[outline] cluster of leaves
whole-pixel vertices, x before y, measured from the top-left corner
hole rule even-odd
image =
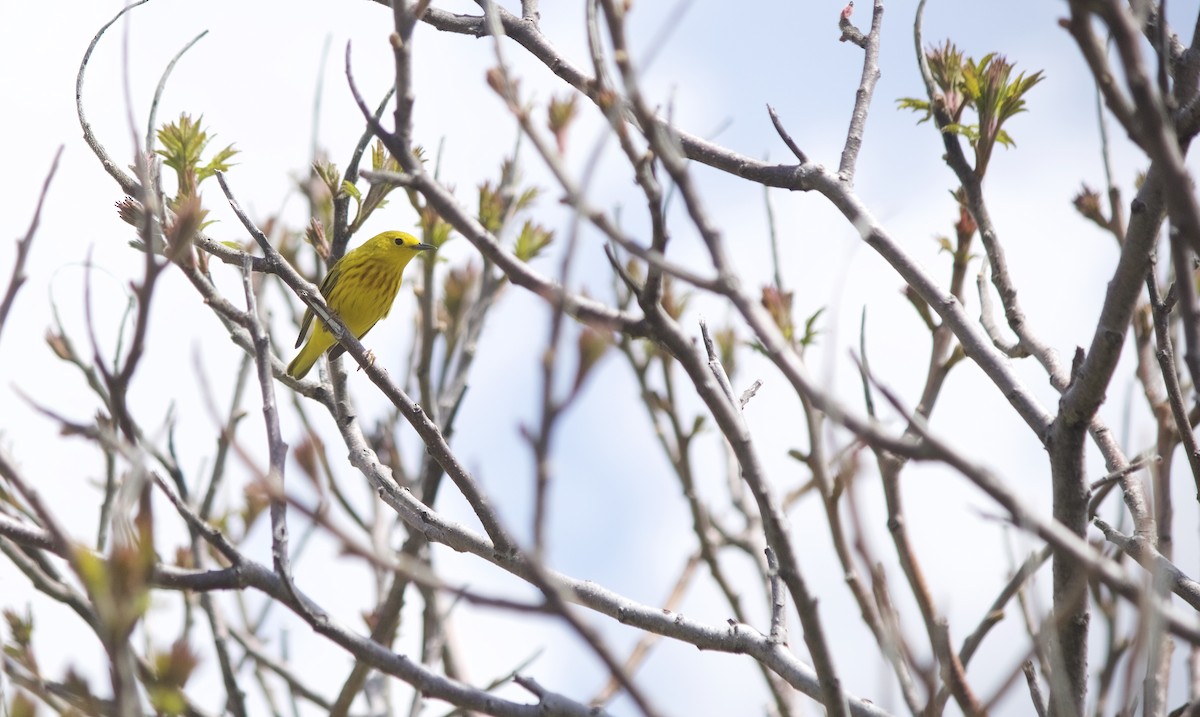
[[[357,232],[375,211],[382,208],[388,204],[387,196],[402,185],[394,182],[381,181],[371,183],[365,195],[356,184],[345,179],[335,163],[327,161],[318,161],[313,163],[312,169],[316,177],[328,192],[327,199],[335,201],[345,198],[353,200],[355,207],[354,217],[348,222],[347,237]],[[401,169],[399,162],[387,152],[381,141],[377,140],[371,147],[371,171],[400,173]],[[328,200],[320,208],[332,216],[332,204]]]
[[[163,159],[163,164],[174,172],[177,180],[177,194],[166,201],[169,212],[163,231],[166,247],[159,245],[158,238],[154,237],[156,251],[166,250],[165,255],[173,261],[178,261],[189,252],[194,235],[213,222],[206,220],[208,212],[202,205],[199,190],[200,185],[219,171],[226,171],[233,165],[229,162],[238,152],[232,145],[227,145],[206,161],[203,155],[215,135],[210,135],[202,124],[203,116],[194,119],[186,113],[181,113],[178,120],[163,124],[156,133],[160,148],[154,152]],[[144,206],[130,196],[117,203],[119,216],[125,222],[140,229],[146,229]]]
[[[940,46],[927,48],[926,57],[931,75],[939,93],[932,103],[925,99],[903,98],[898,101],[900,107],[924,113],[922,123],[944,110],[946,118],[942,131],[964,136],[975,150],[975,173],[980,179],[984,176],[996,143],[1009,147],[1016,145],[1003,126],[1007,120],[1026,109],[1024,95],[1044,78],[1041,70],[1028,75],[1023,72],[1013,77],[1014,64],[1001,55],[991,52],[978,61],[963,54],[949,39]],[[968,108],[976,114],[976,123],[966,122],[963,117]]]
[[[205,162],[203,155],[213,137],[202,125],[203,115],[193,120],[187,113],[182,113],[177,121],[165,124],[156,132],[161,148],[155,151],[163,160],[163,164],[175,172],[178,187],[176,196],[167,202],[174,218],[164,227],[170,258],[177,260],[184,255],[196,233],[212,222],[206,220],[208,211],[202,207],[199,191],[200,184],[220,171],[227,171],[232,165],[229,161],[239,152],[230,144],[219,150]]]
[[[203,115],[193,120],[187,113],[182,113],[177,121],[164,124],[157,132],[158,141],[163,146],[155,152],[163,158],[163,163],[177,174],[178,190],[174,202],[197,195],[200,184],[220,171],[227,171],[232,166],[229,161],[239,152],[231,144],[220,150],[206,162],[202,159],[209,142],[216,137],[209,134],[202,124]]]
[[[137,517],[139,540],[118,541],[108,557],[81,548],[74,553],[72,566],[94,607],[98,631],[108,647],[125,642],[150,607],[151,596],[150,581],[157,559],[148,536],[149,521],[144,514]],[[189,708],[184,688],[200,660],[184,639],[173,644],[168,651],[151,651],[150,673],[146,679],[147,695],[157,715],[185,715]],[[41,683],[49,680],[41,671],[33,650],[34,621],[31,612],[21,615],[11,609],[3,612],[8,635],[3,647],[4,658],[20,668],[29,680]],[[84,714],[99,714],[110,710],[105,700],[93,693],[86,679],[70,667],[56,690]],[[12,700],[1,708],[6,715],[33,717],[37,712],[36,703],[18,690]]]
[[[451,268],[446,274],[443,284],[442,298],[438,308],[438,324],[443,327],[448,344],[447,351],[453,351],[457,345],[457,337],[462,334],[461,329],[464,323],[481,278],[479,265],[473,262]]]
[[[143,540],[139,543],[133,538],[126,540],[117,540],[108,558],[83,550],[76,551],[75,568],[95,607],[97,616],[104,628],[102,633],[109,644],[117,644],[129,635],[149,608],[150,594],[150,581],[156,562],[151,540]],[[149,534],[148,527],[140,527],[141,539]],[[144,522],[140,515],[137,521]]]
[[[377,209],[381,208],[387,204],[387,197],[391,192],[400,187],[398,183],[387,181],[372,182],[365,196],[360,193],[354,184],[344,181],[342,187],[355,202],[357,211],[354,221],[350,225],[351,233],[360,228],[363,222]],[[376,140],[372,147],[371,156],[372,171],[398,173],[402,170],[399,161],[387,152],[381,140]]]
[[[38,674],[38,665],[33,650],[32,640],[34,629],[34,618],[28,606],[24,616],[11,609],[4,609],[3,614],[9,638],[4,644],[3,651],[6,657],[13,660],[33,674]]]
[[[518,215],[529,210],[541,193],[536,187],[519,188],[520,178],[516,163],[510,159],[506,159],[501,166],[500,180],[495,183],[489,180],[480,184],[478,194],[478,221],[490,232],[497,234]],[[518,232],[513,249],[517,257],[523,261],[529,261],[537,257],[549,246],[553,239],[553,231],[526,218]]]
[[[172,644],[169,650],[155,652],[152,656],[153,675],[147,682],[147,690],[150,701],[158,714],[173,715],[188,714],[188,705],[183,689],[199,662],[198,657],[186,640],[181,639]]]

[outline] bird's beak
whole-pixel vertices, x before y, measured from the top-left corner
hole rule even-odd
[[[409,248],[419,251],[432,250],[437,248],[431,244],[419,243],[411,246]]]

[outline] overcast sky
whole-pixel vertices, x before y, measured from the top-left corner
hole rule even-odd
[[[2,244],[24,234],[55,150],[64,147],[14,313],[0,338],[0,440],[83,540],[93,540],[103,462],[97,452],[30,408],[30,400],[85,422],[97,404],[76,372],[53,357],[44,340],[54,303],[75,343],[85,347],[84,264],[91,256],[92,310],[100,343],[110,352],[143,257],[126,244],[133,235],[112,207],[122,196],[83,142],[74,107],[74,78],[88,41],[121,5],[107,2],[9,3],[0,9],[0,95],[8,99],[2,123],[0,281],[9,276],[14,251]],[[374,99],[391,83],[390,11],[366,0],[153,1],[110,30],[92,58],[83,95],[90,122],[117,162],[129,163],[162,69],[201,30],[209,33],[181,60],[167,86],[158,119],[202,113],[219,146],[232,142],[240,151],[228,180],[243,206],[259,221],[274,212],[300,227],[308,209],[294,190],[316,144],[342,167],[363,127],[346,86],[341,58],[349,41],[358,85]],[[1075,214],[1069,202],[1082,183],[1103,186],[1094,93],[1078,53],[1056,19],[1067,11],[1061,1],[933,0],[927,12],[926,41],[952,39],[971,56],[1001,51],[1026,71],[1045,70],[1046,79],[1027,96],[1030,110],[1007,125],[1018,147],[996,151],[988,177],[987,196],[1032,326],[1064,355],[1088,343],[1117,252],[1115,242]],[[836,39],[840,0],[663,3],[639,0],[628,18],[649,95],[686,129],[753,157],[789,160],[765,113],[770,102],[809,157],[836,166],[861,68],[861,51]],[[661,603],[693,541],[690,519],[639,406],[629,369],[611,355],[567,419],[558,443],[550,557],[554,567],[652,604]],[[906,399],[916,400],[927,360],[928,333],[900,294],[902,282],[820,197],[772,192],[785,276],[802,317],[827,308],[809,365],[856,411],[862,408],[850,357],[864,308],[873,367]],[[935,131],[895,102],[924,92],[914,62],[911,0],[888,3],[879,83],[856,179],[857,190],[901,244],[939,277],[949,273],[935,237],[952,232],[954,184]],[[484,338],[454,445],[519,535],[527,535],[532,471],[517,427],[536,416],[536,362],[547,314],[540,300],[510,290]],[[442,177],[467,204],[515,145],[516,126],[483,79],[495,60],[491,41],[444,35],[423,25],[415,35],[416,141],[442,151]],[[239,353],[181,276],[168,272],[156,296],[150,346],[138,375],[137,411],[150,426],[174,414],[183,468],[200,475],[209,464],[217,426],[193,369],[199,362],[221,412],[228,400]],[[974,627],[1006,578],[1008,561],[1002,527],[979,516],[997,512],[962,479],[938,467],[912,467],[908,476],[910,525],[936,597],[959,639]],[[952,374],[932,424],[1049,511],[1048,469],[1041,445],[978,370],[965,364]],[[531,634],[524,617],[460,609],[459,637],[489,648],[471,652],[468,673],[479,684],[506,672],[541,646],[547,650],[528,672],[548,687],[585,700],[603,681],[597,663],[552,620],[537,621]],[[887,669],[860,656],[876,653],[839,576],[819,507],[811,500],[793,513],[793,527],[849,690],[899,708]],[[642,674],[669,714],[757,714],[766,698],[747,658],[706,654],[665,640]],[[748,287],[766,283],[771,267],[762,189],[700,166],[694,172]],[[805,443],[794,396],[770,366],[747,357],[737,389],[759,377],[765,385],[746,412],[773,480],[784,491],[808,478],[785,451]],[[298,581],[315,599],[345,608],[340,618],[354,626],[373,589],[362,570],[319,545],[302,565]],[[1153,427],[1132,384],[1131,361],[1120,365],[1102,412],[1131,454],[1152,443]],[[1017,620],[1009,619],[981,651],[969,675],[989,695],[1026,649]],[[603,160],[588,193],[599,207],[625,206],[621,218],[634,233],[643,229],[637,195],[620,160]],[[296,668],[333,695],[346,670],[344,658],[290,619],[279,621],[299,649],[320,649]],[[567,57],[585,67],[582,2],[542,4],[543,30]],[[390,368],[404,360],[409,322],[412,295],[403,291],[392,316],[366,342]],[[95,670],[101,649],[90,641],[55,642],[47,616],[38,649],[51,674],[71,663]],[[1176,562],[1198,574],[1196,505],[1190,487],[1180,481]],[[606,300],[611,295],[598,236],[586,233],[573,283]],[[504,49],[535,101],[563,91],[549,72],[510,44]],[[547,175],[527,151],[526,176],[547,190],[536,209],[537,220],[566,232],[569,220]],[[513,581],[449,553],[442,564],[491,590],[530,594]],[[246,236],[213,183],[204,187],[216,239],[242,241]],[[587,106],[567,153],[577,172],[605,134]],[[1115,173],[1128,198],[1143,163],[1113,124]],[[359,236],[416,226],[402,199],[376,215]],[[876,481],[860,489],[879,555],[889,555]],[[24,578],[0,562],[0,606],[22,606],[32,594]],[[729,610],[703,587],[690,598],[684,612],[715,625]],[[703,268],[702,247],[682,221],[672,244],[672,259]],[[250,401],[242,437],[267,463],[257,400]],[[1017,370],[1050,408],[1056,400],[1040,367],[1025,361]],[[705,489],[719,495],[721,455],[710,435]],[[366,411],[383,411],[362,374],[351,374]],[[1190,28],[1197,2],[1170,3],[1176,27]],[[637,635],[604,620],[606,634],[622,653]],[[717,304],[698,302],[693,315],[721,324],[730,314]],[[166,600],[154,619],[173,635],[178,615]],[[238,276],[217,266],[218,282],[237,303]],[[286,359],[293,337],[280,316],[276,344]],[[467,511],[448,493],[438,507],[467,521]],[[471,252],[460,238],[444,251],[453,263]],[[475,12],[473,2],[434,2],[448,11]],[[1027,702],[1009,700],[1000,714],[1028,714]],[[285,440],[300,436],[296,417],[284,415]],[[37,606],[78,632],[65,610]],[[869,24],[870,2],[861,0],[854,20]],[[324,87],[313,127],[317,83]]]

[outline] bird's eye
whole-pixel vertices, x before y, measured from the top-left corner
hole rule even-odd
[[[398,237],[394,239],[394,243],[398,246],[403,246],[404,244],[403,239],[399,237]]]

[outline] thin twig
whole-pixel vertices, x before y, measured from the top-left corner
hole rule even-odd
[[[874,4],[871,29],[865,36],[863,66],[849,125],[839,165],[838,176],[849,185],[853,183],[858,157],[862,144],[869,109],[880,74],[879,62],[882,24],[884,5],[882,0],[875,0]]]
[[[1030,694],[1030,698],[1035,710],[1037,717],[1047,717],[1047,712],[1046,703],[1039,684],[1034,665],[1032,661],[1026,660],[1022,666],[1022,670],[1025,676]]]
[[[43,182],[32,220],[23,238],[17,241],[16,256],[8,286],[3,298],[0,302],[0,334],[2,332],[18,292],[26,279],[24,269],[40,220],[41,213],[45,200],[48,195],[50,184],[56,172],[64,148],[61,144],[56,151],[49,170]]]
[[[158,107],[168,79],[175,66],[182,56],[204,37],[208,34],[208,30],[204,30],[197,35],[182,48],[169,62],[161,75],[152,100],[148,115],[145,142],[145,153],[153,155],[155,145]]]

